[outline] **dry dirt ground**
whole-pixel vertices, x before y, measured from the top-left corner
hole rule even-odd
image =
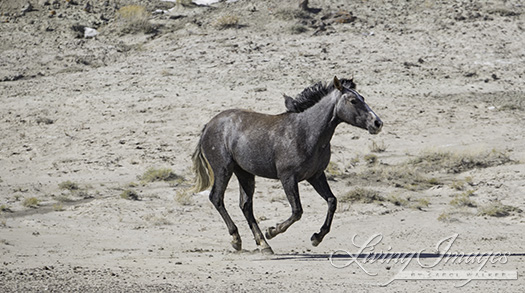
[[[22,1],[9,0],[0,2],[0,292],[80,291],[84,292],[183,291],[279,291],[402,292],[407,291],[524,292],[525,131],[525,9],[522,1],[309,1],[310,11],[299,10],[297,1],[253,1],[221,2],[208,7],[161,1],[107,1],[63,0]],[[285,112],[282,94],[295,95],[316,81],[328,81],[334,77],[354,77],[360,92],[386,125],[377,137],[347,125],[339,126],[332,141],[332,161],[327,172],[339,204],[331,231],[318,247],[311,247],[310,236],[320,228],[326,212],[326,204],[308,184],[299,184],[305,215],[286,232],[269,241],[276,254],[269,256],[259,253],[238,205],[238,186],[234,178],[227,191],[226,204],[243,237],[244,251],[235,254],[223,222],[205,194],[187,193],[192,181],[191,156],[203,125],[218,112],[234,107],[275,114]],[[278,181],[257,178],[254,210],[262,230],[288,217],[291,211]],[[518,278],[507,280],[450,280],[399,280],[400,272],[411,270],[435,274],[446,271],[499,271]],[[424,252],[405,268],[397,253]],[[85,27],[97,30],[96,37],[84,38]],[[479,256],[469,261],[459,254]],[[372,251],[382,259],[371,262]],[[360,254],[355,260],[347,253]]]

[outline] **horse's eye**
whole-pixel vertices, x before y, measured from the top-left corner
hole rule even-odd
[[[357,105],[357,99],[353,98],[350,100],[351,103],[355,105],[356,103]]]

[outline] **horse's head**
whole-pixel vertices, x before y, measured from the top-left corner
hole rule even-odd
[[[364,98],[353,88],[341,83],[335,76],[333,81],[335,89],[339,91],[341,95],[336,105],[336,114],[339,119],[354,126],[368,130],[372,134],[376,134],[381,131],[383,124],[381,120],[370,108],[365,102]]]

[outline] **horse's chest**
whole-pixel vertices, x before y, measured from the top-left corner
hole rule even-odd
[[[330,145],[328,144],[324,146],[321,146],[305,157],[300,166],[298,166],[298,174],[302,181],[303,180],[307,179],[317,174],[321,171],[325,169],[329,163],[331,154],[330,149]]]

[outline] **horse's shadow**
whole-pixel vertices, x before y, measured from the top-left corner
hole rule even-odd
[[[383,260],[406,259],[412,258],[413,259],[429,259],[452,258],[462,257],[455,253],[427,253],[405,252],[389,252],[387,253],[369,253],[351,254],[347,253],[341,254],[332,253],[328,254],[324,253],[320,254],[300,253],[286,254],[275,254],[268,259],[281,261],[284,260],[313,261],[340,260],[358,260],[356,259],[368,260],[373,259],[377,261]],[[525,252],[519,252],[515,253],[503,253],[508,257],[518,257],[525,256]],[[483,257],[490,257],[496,254],[492,252],[490,253],[481,253],[476,256]],[[465,258],[469,255],[468,254],[461,256]]]

